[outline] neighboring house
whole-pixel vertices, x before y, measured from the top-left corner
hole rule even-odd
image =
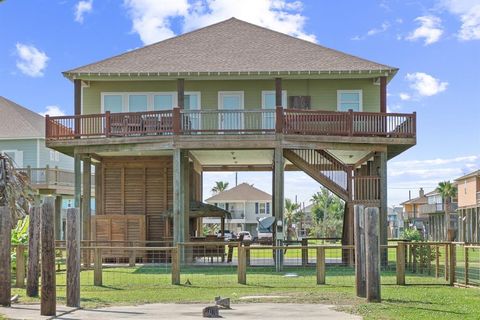
[[[237,233],[241,231],[249,231],[253,237],[257,237],[257,218],[267,217],[272,215],[272,196],[269,194],[247,183],[242,183],[237,186],[217,194],[205,200],[205,202],[226,210],[231,213],[231,219],[225,220],[225,229]],[[221,223],[218,218],[208,218],[203,221],[205,224],[212,223]]]
[[[45,121],[44,117],[19,105],[12,101],[0,96],[0,152],[6,153],[14,160],[16,168],[22,170],[28,174],[31,181],[31,185],[42,198],[47,195],[54,195],[56,199],[57,212],[61,211],[60,208],[66,209],[73,200],[73,196],[74,192],[73,187],[74,178],[73,169],[73,160],[71,157],[49,148],[45,147]],[[57,232],[57,239],[61,239],[64,233],[62,228],[56,228]],[[60,218],[58,215],[56,224],[61,225]]]
[[[399,239],[404,229],[403,211],[403,207],[394,207],[392,208],[388,207],[388,238]]]
[[[428,221],[428,214],[420,212],[420,206],[427,204],[428,201],[423,188],[420,188],[418,197],[413,198],[399,204],[403,206],[403,216],[407,221],[409,227],[414,227],[423,232],[426,230],[426,225]]]
[[[439,192],[436,189],[424,195],[427,199],[427,203],[419,206],[418,210],[421,217],[427,216],[428,220],[426,224],[428,239],[434,241],[447,241],[447,238],[445,234],[445,211],[443,199]],[[456,213],[457,207],[457,200],[453,199],[449,206],[451,225],[453,229],[457,229],[457,222],[458,218]]]
[[[416,144],[416,114],[387,114],[387,83],[397,74],[397,68],[363,59],[232,18],[219,23],[110,58],[65,72],[64,76],[74,82],[74,116],[47,117],[47,146],[69,155],[75,155],[76,162],[94,163],[101,175],[96,181],[97,212],[92,225],[92,238],[104,240],[163,240],[175,243],[189,241],[197,236],[204,217],[192,216],[189,201],[201,201],[203,171],[272,171],[272,215],[282,220],[284,203],[284,169],[301,170],[346,201],[343,244],[353,244],[353,205],[359,203],[380,207],[380,236],[382,245],[387,243],[386,175],[387,161]],[[284,239],[285,233],[282,224],[276,224],[276,240]],[[81,171],[76,171],[76,179],[81,179]]]
[[[455,180],[458,190],[458,240],[466,242],[476,243],[480,243],[480,170],[476,170]]]

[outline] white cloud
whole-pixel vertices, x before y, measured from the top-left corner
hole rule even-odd
[[[366,34],[361,36],[355,36],[350,40],[363,40],[367,38],[368,37],[373,36],[380,33],[386,32],[391,26],[391,24],[387,21],[385,22],[383,22],[381,26],[376,28],[371,28],[373,29],[368,30]]]
[[[80,22],[78,23],[83,23],[84,19],[84,15],[92,11],[93,0],[82,0],[77,3],[75,7],[75,21]]]
[[[453,14],[458,16],[461,20],[462,24],[459,31],[457,35],[459,39],[464,41],[471,40],[480,40],[480,0],[443,0],[441,3],[445,8]]]
[[[427,45],[433,44],[439,40],[443,33],[443,30],[441,24],[441,19],[435,16],[421,16],[416,18],[415,21],[421,25],[406,37],[406,40],[414,41],[420,39],[424,39],[424,44]]]
[[[17,68],[23,73],[29,76],[34,77],[40,77],[44,75],[44,70],[47,66],[47,62],[49,59],[45,52],[38,50],[35,46],[31,45],[21,44],[23,43],[16,43],[16,53],[18,57],[16,64]]]
[[[129,15],[132,20],[134,32],[138,33],[141,39],[144,44],[149,44],[175,36],[174,32],[171,28],[171,19],[187,15],[188,11],[188,0],[177,0],[173,1],[169,0],[124,0],[124,5],[127,7]]]
[[[407,101],[411,99],[411,98],[410,94],[402,92],[402,93],[399,94],[400,99],[404,101]]]
[[[47,115],[52,116],[64,116],[65,114],[65,112],[58,106],[52,105],[50,106],[46,106],[46,107],[44,112],[40,112],[40,115],[45,116]]]
[[[410,87],[420,96],[432,96],[446,90],[447,86],[448,86],[448,82],[443,82],[436,78],[432,76],[422,72],[418,72],[414,73],[407,73],[406,78],[410,83]]]
[[[222,0],[209,0],[190,2],[186,0],[171,1],[167,0],[123,0],[133,24],[133,31],[138,33],[143,43],[148,44],[172,37],[176,35],[171,26],[173,19],[180,22],[182,31],[189,31],[215,23],[233,17],[256,24],[306,40],[315,41],[315,36],[304,31],[306,19],[301,13],[303,8],[301,1],[277,0],[244,0],[240,1]]]

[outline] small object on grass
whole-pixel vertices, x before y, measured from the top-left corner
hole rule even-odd
[[[11,303],[17,303],[19,299],[20,296],[18,294],[12,297],[11,298]]]
[[[230,304],[230,298],[227,298],[215,297],[215,301],[216,305],[224,309],[231,309]]]
[[[185,285],[189,285],[188,286],[192,285],[189,279],[187,279],[187,282],[186,280]]]
[[[216,306],[208,306],[204,308],[202,312],[204,318],[220,318],[219,309],[219,307],[215,305]]]
[[[299,275],[295,273],[287,273],[283,276],[286,277],[299,277]]]

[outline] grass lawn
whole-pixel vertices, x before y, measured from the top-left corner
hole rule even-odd
[[[447,287],[443,280],[431,277],[407,275],[407,286],[395,286],[395,273],[385,271],[382,275],[382,292],[383,304],[368,304],[363,300],[355,297],[353,269],[349,268],[327,268],[327,284],[319,286],[315,284],[315,270],[311,268],[288,269],[283,273],[277,274],[270,268],[248,268],[246,285],[237,284],[236,267],[202,267],[182,269],[181,282],[191,281],[191,285],[174,286],[170,284],[169,268],[161,267],[139,267],[133,268],[120,268],[104,269],[102,287],[93,286],[93,271],[82,271],[82,305],[86,307],[122,304],[136,304],[158,302],[212,302],[215,296],[219,295],[232,298],[234,304],[244,296],[273,295],[286,297],[260,301],[308,303],[324,303],[338,305],[339,309],[362,315],[366,319],[479,319],[480,311],[480,290]],[[65,273],[59,272],[57,278],[57,296],[60,303],[65,303]],[[13,294],[20,294],[22,302],[39,301],[24,297],[24,290],[14,289]],[[285,273],[296,273],[299,277],[285,277]]]

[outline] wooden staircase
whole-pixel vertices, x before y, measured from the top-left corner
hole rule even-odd
[[[351,175],[348,167],[325,150],[307,149],[284,149],[284,157],[319,183],[321,184],[346,202],[351,200],[351,180]]]

